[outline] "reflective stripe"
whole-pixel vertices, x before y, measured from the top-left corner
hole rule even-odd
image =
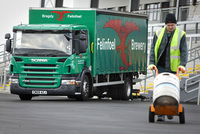
[[[171,49],[176,50],[180,47],[175,46],[171,46]]]
[[[182,36],[186,33],[184,31],[180,30],[179,29],[178,34],[177,45],[175,46],[171,46],[171,49],[175,50],[179,50],[180,48],[180,43]]]
[[[179,30],[178,37],[178,42],[177,49],[180,49],[180,43],[182,32],[182,30]]]
[[[157,39],[154,50],[155,58],[155,64],[157,64],[157,56],[158,50],[162,40],[165,30],[165,28],[163,28],[161,29],[156,31],[157,37]]]
[[[180,31],[177,27],[175,30],[171,41],[170,44],[172,50],[179,50],[179,46],[178,48],[179,44],[179,35]]]
[[[171,56],[172,59],[180,59],[180,56]]]

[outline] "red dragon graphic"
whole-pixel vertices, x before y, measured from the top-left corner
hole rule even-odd
[[[57,15],[56,20],[61,21],[63,21],[63,17],[67,17],[63,15],[65,14],[68,13],[74,13],[70,11],[61,11],[63,12],[57,11],[51,11],[51,13],[56,13]]]
[[[122,27],[122,20],[113,19],[113,20],[110,19],[108,23],[107,21],[104,27],[105,28],[110,28],[114,29],[117,33],[120,39],[120,45],[116,48],[119,53],[121,49],[121,53],[122,65],[120,68],[120,70],[127,70],[130,65],[131,65],[131,61],[132,59],[131,54],[129,48],[129,46],[131,42],[129,39],[128,44],[129,45],[125,45],[126,40],[128,36],[131,32],[136,31],[134,30],[140,31],[138,26],[133,22],[129,22],[127,21]],[[125,52],[126,49],[128,49],[128,51],[130,58],[129,63],[127,60],[127,56]],[[123,66],[124,63],[126,67]]]

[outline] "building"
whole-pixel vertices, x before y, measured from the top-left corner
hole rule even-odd
[[[160,23],[164,22],[164,19],[167,13],[172,13],[176,14],[178,21],[193,21],[200,20],[200,0],[147,0],[96,0],[46,0],[41,0],[41,7],[58,7],[79,8],[98,8],[102,9],[115,10],[129,12],[147,14],[149,17],[149,23]]]

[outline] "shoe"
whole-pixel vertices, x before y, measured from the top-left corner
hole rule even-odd
[[[165,116],[163,115],[158,115],[158,117],[157,121],[165,121]]]
[[[173,116],[169,115],[166,117],[170,120],[173,119]]]

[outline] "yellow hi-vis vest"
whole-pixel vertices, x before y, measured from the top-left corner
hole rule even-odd
[[[185,33],[186,36],[186,33],[178,28],[176,28],[171,41],[170,44],[170,67],[172,71],[176,72],[178,67],[180,64],[180,41],[182,37]],[[157,37],[158,37],[156,42],[154,50],[155,54],[155,64],[157,64],[157,58],[158,58],[157,56],[159,47],[161,43],[163,36],[165,32],[166,27],[162,28],[161,30],[157,30],[156,33]]]

